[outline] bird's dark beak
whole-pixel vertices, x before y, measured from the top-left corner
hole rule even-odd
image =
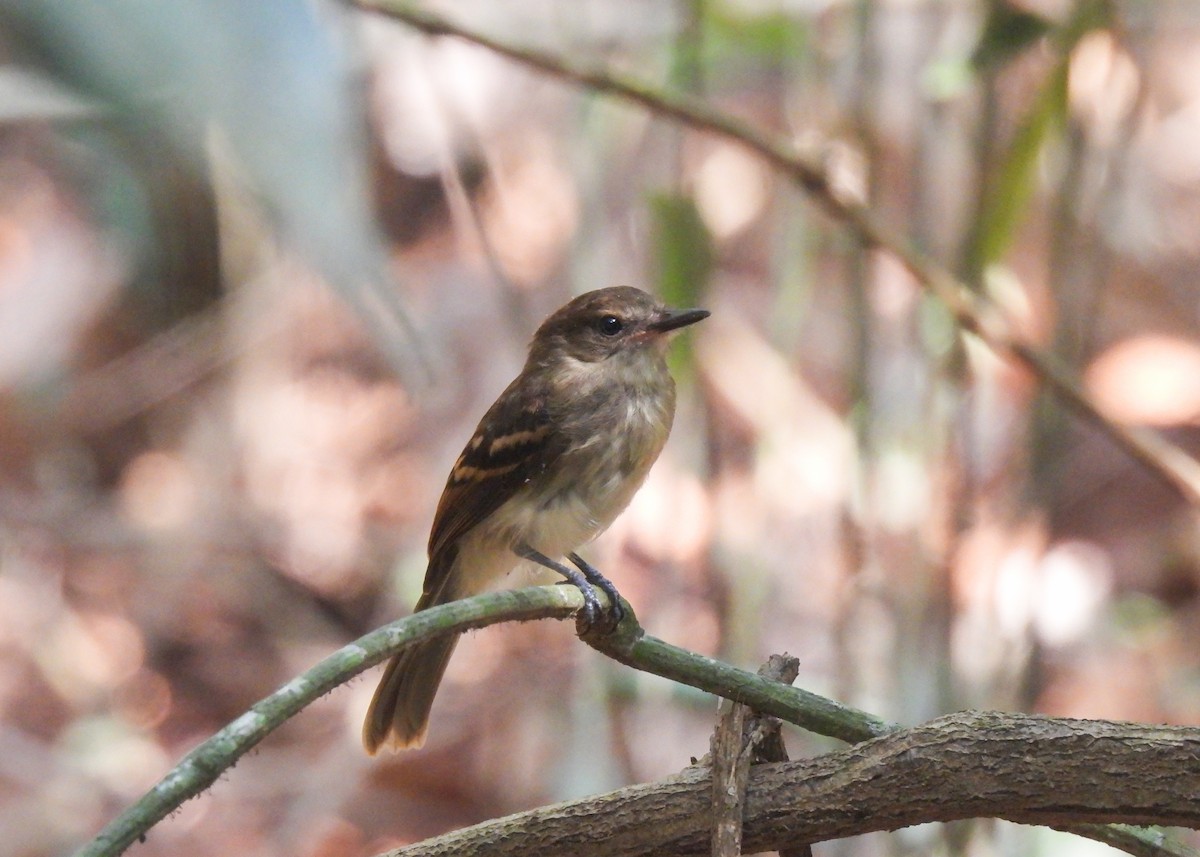
[[[658,318],[647,326],[649,330],[659,333],[664,333],[682,328],[703,320],[709,316],[710,312],[703,309],[690,309],[678,310],[668,309]]]

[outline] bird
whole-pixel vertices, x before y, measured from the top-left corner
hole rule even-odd
[[[435,512],[428,545],[428,566],[416,612],[481,592],[524,562],[552,569],[580,588],[584,597],[581,620],[585,627],[602,614],[591,583],[607,594],[612,618],[620,621],[620,601],[614,586],[575,551],[603,532],[627,506],[663,448],[673,422],[676,392],[665,358],[665,345],[674,333],[709,316],[707,309],[672,309],[641,289],[619,285],[580,294],[547,317],[533,335],[523,369],[488,409],[453,466]],[[437,637],[401,650],[388,662],[365,717],[361,741],[369,755],[383,747],[398,750],[423,746],[434,697],[457,641],[455,634]]]

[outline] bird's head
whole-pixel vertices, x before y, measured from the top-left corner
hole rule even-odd
[[[650,348],[659,353],[673,332],[706,318],[711,313],[701,309],[670,309],[641,289],[623,286],[600,289],[580,295],[549,316],[536,332],[530,347],[530,360],[539,363],[566,358],[589,364],[600,363],[618,355],[644,353]]]

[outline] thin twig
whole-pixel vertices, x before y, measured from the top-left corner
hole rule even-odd
[[[718,723],[710,743],[712,857],[739,857],[742,853],[742,820],[746,790],[748,786],[751,759],[749,749],[743,745],[743,733],[748,707],[724,699],[720,706]]]
[[[743,814],[752,764],[789,761],[780,733],[780,722],[777,718],[756,712],[743,704],[722,700],[718,721],[710,741],[711,748],[708,760],[711,771],[712,857],[740,857],[742,849]],[[758,671],[760,677],[790,686],[798,676],[799,659],[786,655],[772,655]],[[781,857],[813,857],[807,845],[779,850]]]
[[[870,207],[837,191],[820,161],[796,150],[790,141],[771,135],[691,97],[665,92],[643,81],[605,69],[583,66],[533,48],[519,47],[472,30],[401,0],[350,0],[360,8],[391,17],[429,35],[454,37],[476,44],[560,80],[567,81],[641,105],[658,116],[670,118],[746,147],[814,197],[824,210],[868,244],[895,256],[922,286],[941,301],[960,328],[977,336],[982,342],[1026,368],[1057,395],[1068,408],[1098,428],[1148,470],[1176,489],[1191,504],[1200,506],[1200,463],[1160,434],[1143,427],[1118,425],[1105,415],[1059,361],[1019,338],[991,304],[970,292],[961,282],[897,231],[885,224]]]
[[[628,604],[622,601],[627,617],[611,635],[593,632],[580,636],[586,643],[617,662],[744,704],[761,713],[772,715],[792,724],[821,735],[855,743],[888,734],[900,727],[871,714],[836,702],[799,688],[787,686],[706,656],[700,655],[647,635],[637,623]]]
[[[753,764],[784,762],[790,761],[782,736],[780,721],[776,718],[755,712],[748,723],[748,739],[753,749]],[[761,677],[790,686],[797,679],[799,672],[799,659],[786,653],[782,655],[772,655],[757,672]],[[779,847],[778,851],[779,857],[813,857],[812,846],[806,842]]]

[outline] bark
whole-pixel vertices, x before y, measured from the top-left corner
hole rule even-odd
[[[751,772],[744,813],[744,849],[751,853],[933,821],[994,817],[1085,832],[1095,822],[1200,827],[1200,729],[1076,720],[987,712],[962,712],[813,759],[755,766]],[[708,768],[696,767],[664,781],[517,814],[391,852],[392,857],[472,854],[583,857],[652,855],[667,857],[707,853],[711,845],[712,786]]]

